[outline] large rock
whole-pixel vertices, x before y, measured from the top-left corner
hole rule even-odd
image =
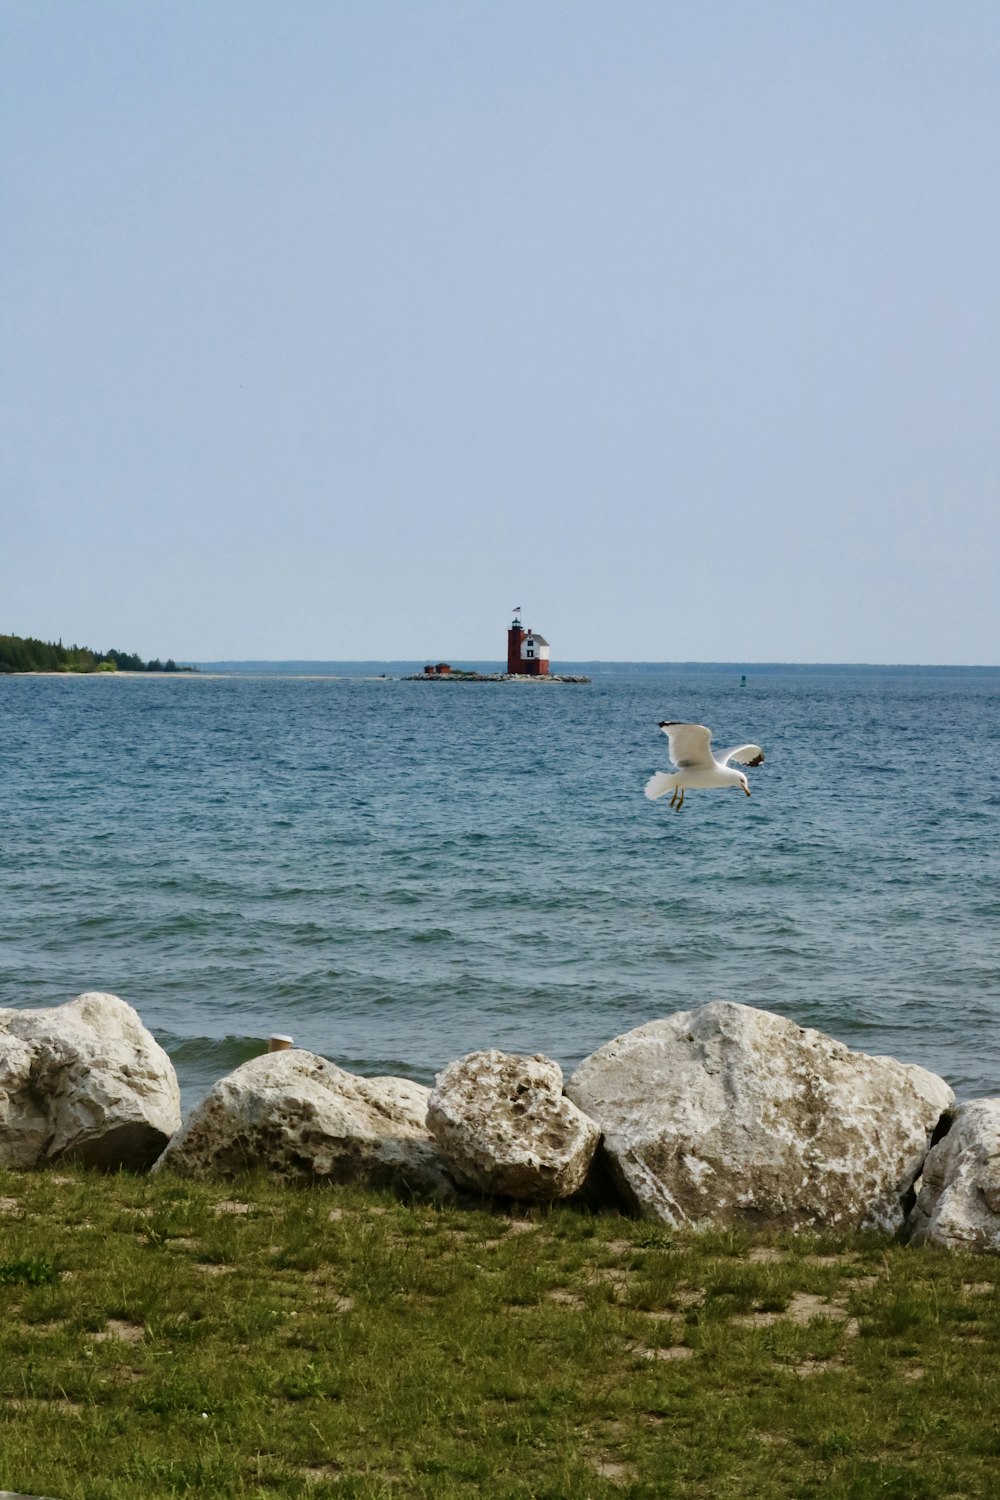
[[[549,1201],[571,1195],[582,1186],[599,1140],[599,1128],[564,1096],[560,1065],[542,1056],[524,1057],[491,1050],[471,1054],[450,1064],[437,1079],[428,1104],[427,1123],[457,1181],[480,1192],[528,1201]]]
[[[582,1063],[567,1084],[567,1094],[601,1126],[608,1161],[632,1209],[675,1226],[876,1227],[892,1232],[900,1228],[934,1130],[955,1099],[946,1082],[922,1068],[850,1051],[832,1038],[767,1012],[726,1001],[649,1023],[606,1044]]]
[[[428,1088],[403,1078],[361,1078],[306,1050],[292,1049],[252,1059],[216,1083],[154,1166],[197,1178],[227,1177],[258,1167],[288,1180],[326,1180],[339,1183],[356,1182],[424,1195],[451,1196],[455,1189],[425,1125]]]
[[[1000,1097],[975,1100],[958,1107],[950,1131],[932,1147],[926,1161],[917,1200],[911,1219],[913,1244],[927,1243],[994,1254],[1000,1253]]]
[[[59,1007],[38,1010],[0,1009],[0,1164],[23,1170],[70,1160],[107,1170],[148,1168],[181,1123],[178,1082],[170,1059],[142,1024],[136,1010],[114,995],[88,992]]]

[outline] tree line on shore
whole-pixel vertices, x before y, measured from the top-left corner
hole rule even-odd
[[[75,645],[65,647],[61,640],[57,643],[45,642],[39,639],[0,634],[0,673],[39,672],[60,672],[85,673],[123,671],[142,672],[177,672],[194,671],[192,667],[178,665],[173,659],[145,661],[136,654],[111,649],[103,653]]]

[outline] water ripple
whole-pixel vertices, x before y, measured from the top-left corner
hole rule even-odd
[[[56,1004],[84,988],[109,988],[133,1002],[173,1055],[188,1097],[259,1050],[274,1029],[358,1071],[403,1073],[426,1082],[454,1055],[488,1045],[551,1053],[567,1067],[615,1033],[721,995],[770,1008],[869,1050],[895,1053],[944,1073],[967,1093],[1000,1089],[1000,791],[997,674],[755,676],[743,692],[717,674],[603,677],[589,689],[520,694],[494,688],[431,694],[415,683],[262,679],[132,683],[127,693],[43,679],[0,679],[0,1004]],[[664,762],[656,722],[667,715],[712,723],[719,741],[760,738],[769,758],[752,776],[755,799],[693,793],[680,816],[641,797],[643,781]],[[947,720],[968,747],[968,762],[927,788],[900,770],[900,745],[920,750],[927,721]]]

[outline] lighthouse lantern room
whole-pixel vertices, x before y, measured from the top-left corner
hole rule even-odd
[[[508,631],[507,670],[508,674],[539,676],[550,674],[549,652],[549,643],[538,633],[524,628],[520,619],[520,609],[514,611],[514,619]]]

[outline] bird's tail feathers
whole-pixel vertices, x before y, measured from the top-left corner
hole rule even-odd
[[[644,791],[646,798],[650,800],[655,800],[674,790],[676,786],[677,779],[675,775],[662,772],[657,772],[649,778],[645,786]]]

